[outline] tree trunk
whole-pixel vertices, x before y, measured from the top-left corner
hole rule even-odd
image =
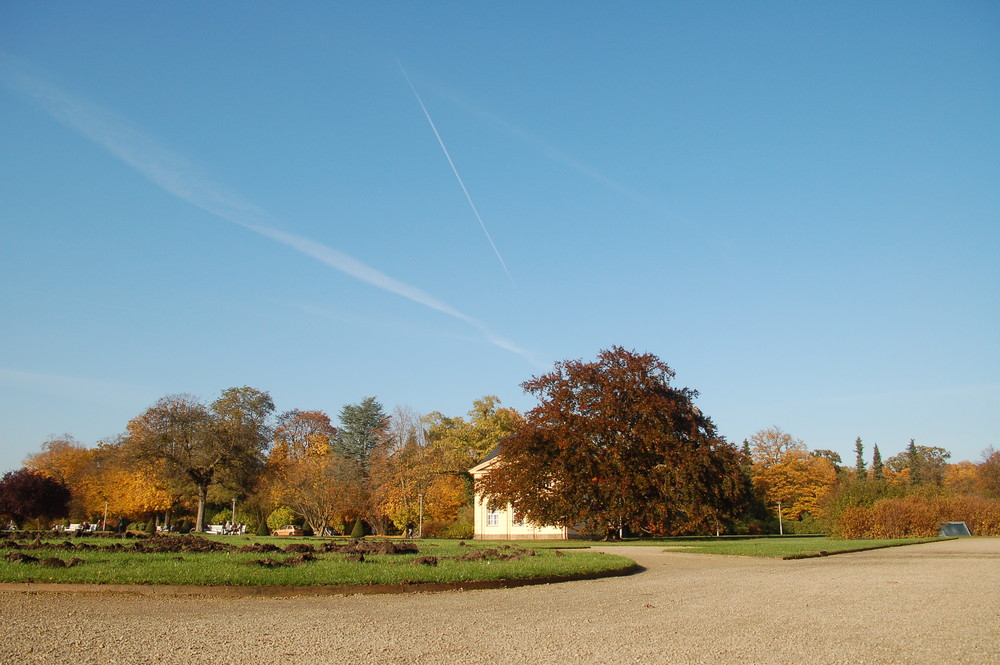
[[[198,504],[195,533],[204,533],[204,511],[207,498],[208,484],[198,484]]]

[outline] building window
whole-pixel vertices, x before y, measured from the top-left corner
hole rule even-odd
[[[494,510],[490,510],[487,514],[487,526],[491,527],[495,527],[499,525],[499,512]]]

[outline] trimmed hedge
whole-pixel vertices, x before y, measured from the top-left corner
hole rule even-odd
[[[937,536],[942,522],[964,521],[974,536],[1000,536],[1000,500],[968,495],[964,496],[932,497],[914,496],[882,499],[869,506],[853,506],[844,509],[833,530],[835,536],[846,539],[858,539],[873,538],[882,539],[928,537]]]

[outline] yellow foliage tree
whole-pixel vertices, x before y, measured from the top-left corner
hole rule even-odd
[[[418,522],[422,503],[423,520],[453,521],[457,518],[459,509],[468,502],[465,479],[463,475],[448,469],[446,451],[440,446],[419,444],[411,442],[391,456],[380,468],[382,472],[378,482],[379,508],[401,531]]]
[[[93,491],[89,495],[88,514],[100,514],[105,508],[105,501],[108,515],[135,519],[148,517],[152,513],[169,510],[175,503],[160,475],[151,466],[143,464],[129,468],[118,466],[106,469],[95,479]]]
[[[962,461],[955,464],[947,464],[944,469],[943,484],[948,491],[957,494],[974,494],[982,491],[982,485],[979,467],[974,463],[967,461]]]
[[[471,501],[471,482],[467,470],[483,459],[502,439],[515,431],[523,422],[523,417],[515,409],[502,407],[497,396],[486,396],[474,402],[467,418],[446,416],[436,411],[420,419],[407,410],[397,410],[389,421],[388,438],[390,443],[371,464],[373,500],[379,513],[386,516],[401,530],[418,523],[422,498],[423,520],[452,521],[457,519],[459,510]]]
[[[751,475],[755,487],[769,505],[776,506],[780,501],[783,515],[791,520],[798,520],[805,514],[815,517],[823,516],[820,501],[837,482],[837,471],[829,458],[811,454],[803,442],[775,427],[757,432],[750,440],[752,462]]]

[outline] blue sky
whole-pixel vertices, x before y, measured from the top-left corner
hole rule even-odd
[[[323,409],[335,418],[341,407],[375,394],[385,406],[462,415],[484,394],[524,411],[535,404],[519,385],[561,359],[590,358],[613,345],[655,353],[677,372],[676,384],[700,390],[699,404],[731,441],[776,424],[816,449],[834,449],[851,462],[855,436],[892,456],[909,442],[947,447],[958,461],[1000,444],[1000,9],[995,3],[422,3],[7,3],[0,6],[0,312],[0,470],[14,469],[49,436],[70,433],[88,446],[115,434],[160,396],[184,392],[209,400],[228,386],[250,385],[270,392],[279,409]]]

